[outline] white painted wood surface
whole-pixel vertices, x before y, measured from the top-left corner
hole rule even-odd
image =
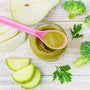
[[[30,36],[28,34],[28,37],[26,41],[23,44],[13,51],[8,53],[0,53],[0,90],[25,90],[21,88],[20,85],[14,82],[10,75],[13,72],[6,66],[5,62],[5,58],[11,58],[30,57],[31,59],[31,63],[33,63],[41,70],[42,74],[42,78],[40,84],[35,88],[31,90],[90,90],[90,64],[85,65],[79,68],[75,68],[73,65],[73,62],[78,58],[81,56],[80,53],[80,46],[83,41],[90,40],[90,30],[88,26],[83,23],[85,16],[89,15],[90,13],[90,0],[82,0],[85,4],[87,7],[86,15],[84,16],[78,16],[71,20],[68,17],[68,12],[64,11],[63,6],[62,8],[63,2],[66,0],[61,0],[60,4],[54,8],[50,12],[41,23],[46,21],[53,22],[63,27],[65,30],[68,36],[69,42],[68,41],[68,46],[64,54],[59,58],[55,61],[51,62],[47,62],[39,58],[35,55],[31,49],[30,45],[29,44],[29,40]],[[72,77],[72,82],[61,85],[59,81],[52,81],[52,73],[53,73],[55,69],[55,65],[65,65],[68,64],[70,65],[72,69],[69,71],[71,72],[73,76]],[[81,32],[80,30],[80,33],[85,35],[83,36],[85,37],[81,38],[72,40],[71,39],[70,27],[73,27],[74,24],[81,24],[81,23],[83,24],[83,28]],[[0,0],[0,15],[10,18],[12,18],[9,9],[9,0]],[[30,27],[34,27],[33,28],[39,24],[37,24]]]

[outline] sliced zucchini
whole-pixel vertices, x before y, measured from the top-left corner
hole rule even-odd
[[[25,68],[15,72],[11,74],[12,78],[18,83],[23,83],[27,82],[33,77],[35,69],[34,68],[34,64],[30,64],[29,66],[25,67]]]
[[[21,85],[22,88],[27,89],[31,89],[37,86],[39,83],[41,79],[41,74],[40,70],[36,67],[35,68],[35,73],[33,77],[30,81],[26,83]]]
[[[20,70],[21,69],[29,65],[30,63],[30,58],[8,58],[7,60],[6,58],[6,63],[9,68],[14,71]]]
[[[12,29],[11,27],[5,26],[0,26],[0,35],[3,34],[8,31]]]
[[[26,37],[26,33],[24,32],[19,32],[19,34],[18,34],[14,37],[0,44],[0,53],[7,52],[9,52],[15,49],[19,46],[25,41]]]
[[[0,43],[1,43],[15,36],[19,31],[20,30],[14,29],[11,30],[1,35],[0,36]]]

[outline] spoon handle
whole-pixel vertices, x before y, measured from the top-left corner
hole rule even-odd
[[[37,35],[37,31],[38,33],[39,31],[24,25],[14,21],[15,20],[11,20],[2,16],[0,16],[0,23],[1,23],[5,25],[9,26],[13,28],[15,28],[19,30],[23,31],[27,33],[32,34],[38,37]]]

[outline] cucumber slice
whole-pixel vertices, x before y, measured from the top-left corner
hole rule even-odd
[[[30,63],[30,58],[15,58],[17,59],[12,58],[8,58],[7,60],[6,58],[6,63],[9,68],[14,71],[20,70],[21,69],[29,65]]]
[[[15,72],[11,74],[12,78],[18,83],[23,83],[27,82],[33,77],[35,69],[34,68],[34,64],[30,64],[29,66],[25,67],[25,68]]]
[[[21,85],[22,88],[27,89],[31,89],[37,86],[39,83],[41,79],[41,74],[40,70],[36,67],[35,68],[35,73],[33,77],[30,81],[26,83]]]

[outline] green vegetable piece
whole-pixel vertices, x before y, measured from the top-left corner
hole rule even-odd
[[[90,41],[86,41],[82,43],[80,49],[80,53],[83,55],[81,56],[89,57],[90,55]]]
[[[68,65],[64,65],[66,66],[59,66],[61,67],[56,66],[56,70],[53,74],[53,82],[58,76],[58,79],[61,83],[62,84],[66,81],[67,82],[71,82],[71,74],[67,72],[67,71],[71,69],[72,68]]]
[[[25,68],[15,72],[11,74],[12,78],[18,83],[23,83],[28,82],[31,78],[32,80],[32,78],[34,74],[34,70],[35,72],[34,68],[34,64],[30,64],[29,66],[25,67]]]
[[[85,58],[84,56],[80,57],[79,59],[74,62],[74,66],[78,68],[79,67],[83,65],[88,63],[88,60],[90,60],[89,58]]]
[[[82,24],[77,24],[79,25],[74,24],[73,31],[71,28],[72,40],[75,38],[83,37],[83,35],[82,35],[77,32],[81,31],[82,27]]]
[[[7,60],[6,58],[6,63],[7,65],[11,70],[16,71],[21,69],[29,65],[30,63],[30,58],[15,58],[17,59],[13,58],[8,58]]]
[[[86,41],[82,43],[80,48],[80,52],[82,55],[82,57],[81,57],[77,60],[74,62],[74,66],[77,67],[79,67],[85,64],[90,63],[90,41]]]
[[[35,68],[35,73],[32,79],[28,82],[21,85],[22,88],[27,89],[31,89],[37,86],[39,83],[41,79],[41,74],[40,70],[36,67]]]
[[[88,23],[86,24],[90,25],[90,16],[89,14],[86,18],[85,16],[85,20],[84,23]]]
[[[82,15],[86,13],[86,7],[82,1],[80,0],[79,1],[69,0],[70,1],[65,1],[63,5],[64,9],[70,11],[69,18],[72,19],[77,15],[79,14]]]

